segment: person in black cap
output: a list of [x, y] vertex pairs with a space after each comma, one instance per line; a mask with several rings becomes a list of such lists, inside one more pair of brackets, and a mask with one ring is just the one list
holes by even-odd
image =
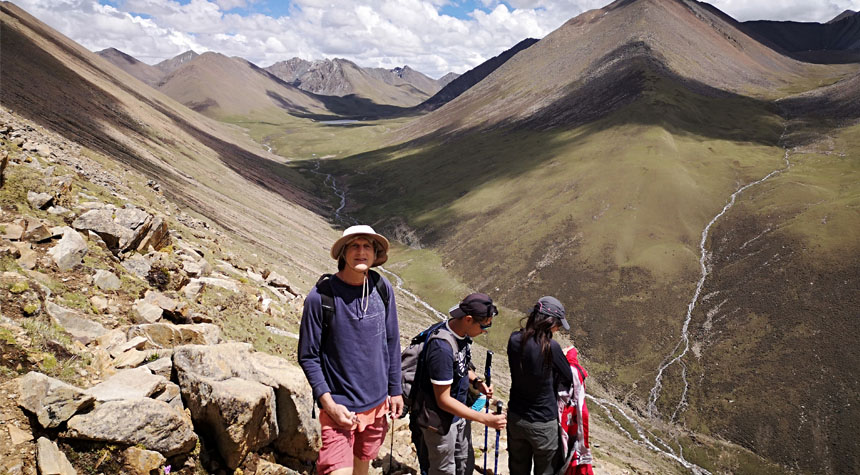
[[[411, 415], [412, 421], [413, 437], [418, 453], [422, 474], [470, 475], [474, 468], [474, 458], [469, 421], [476, 421], [498, 430], [504, 429], [507, 415], [477, 412], [465, 404], [470, 385], [491, 398], [493, 393], [492, 385], [489, 386], [470, 369], [472, 339], [488, 330], [498, 312], [490, 297], [482, 293], [472, 293], [449, 311], [451, 318], [436, 331], [450, 332], [454, 338], [432, 338], [426, 343], [418, 371], [423, 375], [416, 383], [426, 401], [425, 406], [439, 413], [437, 424], [424, 424], [415, 412]], [[452, 348], [450, 341], [456, 341], [458, 348]]]
[[564, 307], [555, 297], [546, 296], [539, 299], [527, 317], [524, 328], [511, 334], [507, 347], [507, 354], [512, 377], [510, 401], [508, 410], [510, 423], [507, 427], [509, 460], [509, 473], [514, 474], [554, 474], [558, 461], [556, 457], [559, 450], [559, 433], [558, 408], [556, 400], [556, 387], [570, 387], [573, 376], [570, 366], [561, 347], [553, 338], [553, 333], [561, 329], [570, 330]]

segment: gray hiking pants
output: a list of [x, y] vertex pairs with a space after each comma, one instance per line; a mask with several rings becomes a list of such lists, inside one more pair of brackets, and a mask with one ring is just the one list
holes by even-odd
[[474, 452], [472, 448], [470, 420], [460, 419], [451, 425], [450, 429], [446, 435], [442, 436], [435, 431], [427, 429], [421, 429], [424, 444], [427, 450], [429, 465], [428, 475], [471, 475], [474, 469]]
[[[537, 422], [528, 422], [509, 410], [507, 427], [508, 443], [509, 469], [510, 475], [525, 475], [533, 473], [537, 475], [551, 475], [555, 473], [556, 454], [559, 448], [559, 421]], [[532, 464], [534, 460], [534, 472], [532, 472]]]

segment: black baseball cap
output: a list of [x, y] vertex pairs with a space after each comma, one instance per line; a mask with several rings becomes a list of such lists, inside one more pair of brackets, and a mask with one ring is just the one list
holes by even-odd
[[449, 310], [449, 315], [454, 318], [461, 318], [467, 315], [482, 319], [492, 317], [498, 314], [498, 310], [493, 303], [492, 299], [487, 295], [482, 293], [472, 293], [463, 299], [460, 303]]

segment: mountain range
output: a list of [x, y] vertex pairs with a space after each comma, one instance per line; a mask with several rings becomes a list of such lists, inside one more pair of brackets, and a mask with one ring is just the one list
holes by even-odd
[[[343, 59], [310, 62], [294, 59], [263, 68], [213, 52], [187, 55], [151, 67], [113, 49], [94, 55], [7, 2], [2, 5], [2, 106], [107, 157], [106, 166], [128, 167], [161, 183], [166, 198], [208, 219], [261, 255], [287, 265], [304, 292], [328, 264], [325, 246], [336, 233], [330, 226], [362, 221], [403, 243], [386, 266], [409, 282], [411, 291], [441, 310], [465, 290], [486, 291], [505, 308], [485, 345], [501, 351], [522, 310], [541, 295], [556, 295], [566, 304], [573, 329], [568, 337], [586, 359], [593, 383], [609, 416], [590, 407], [606, 431], [679, 460], [678, 472], [695, 467], [714, 473], [851, 473], [860, 463], [860, 450], [853, 438], [859, 425], [858, 342], [860, 186], [860, 74], [857, 14], [848, 11], [826, 24], [787, 22], [739, 22], [709, 4], [692, 0], [620, 0], [577, 16], [540, 40], [527, 40], [457, 78], [431, 79], [407, 67], [393, 71], [360, 67]], [[413, 330], [422, 312], [411, 310], [400, 318]], [[623, 450], [606, 449], [604, 461], [614, 467]], [[627, 460], [623, 464], [638, 472], [659, 471]]]

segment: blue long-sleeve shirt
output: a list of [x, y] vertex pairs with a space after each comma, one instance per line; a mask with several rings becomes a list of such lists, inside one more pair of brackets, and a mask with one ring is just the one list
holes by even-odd
[[328, 391], [336, 403], [343, 405], [353, 412], [360, 412], [377, 407], [388, 395], [395, 396], [401, 394], [401, 356], [398, 321], [393, 289], [389, 281], [380, 276], [388, 290], [389, 300], [388, 310], [374, 285], [370, 285], [366, 312], [362, 300], [362, 286], [352, 286], [333, 276], [330, 280], [336, 311], [323, 336], [323, 315], [320, 296], [315, 286], [305, 298], [298, 350], [298, 360], [312, 388], [314, 401]]

